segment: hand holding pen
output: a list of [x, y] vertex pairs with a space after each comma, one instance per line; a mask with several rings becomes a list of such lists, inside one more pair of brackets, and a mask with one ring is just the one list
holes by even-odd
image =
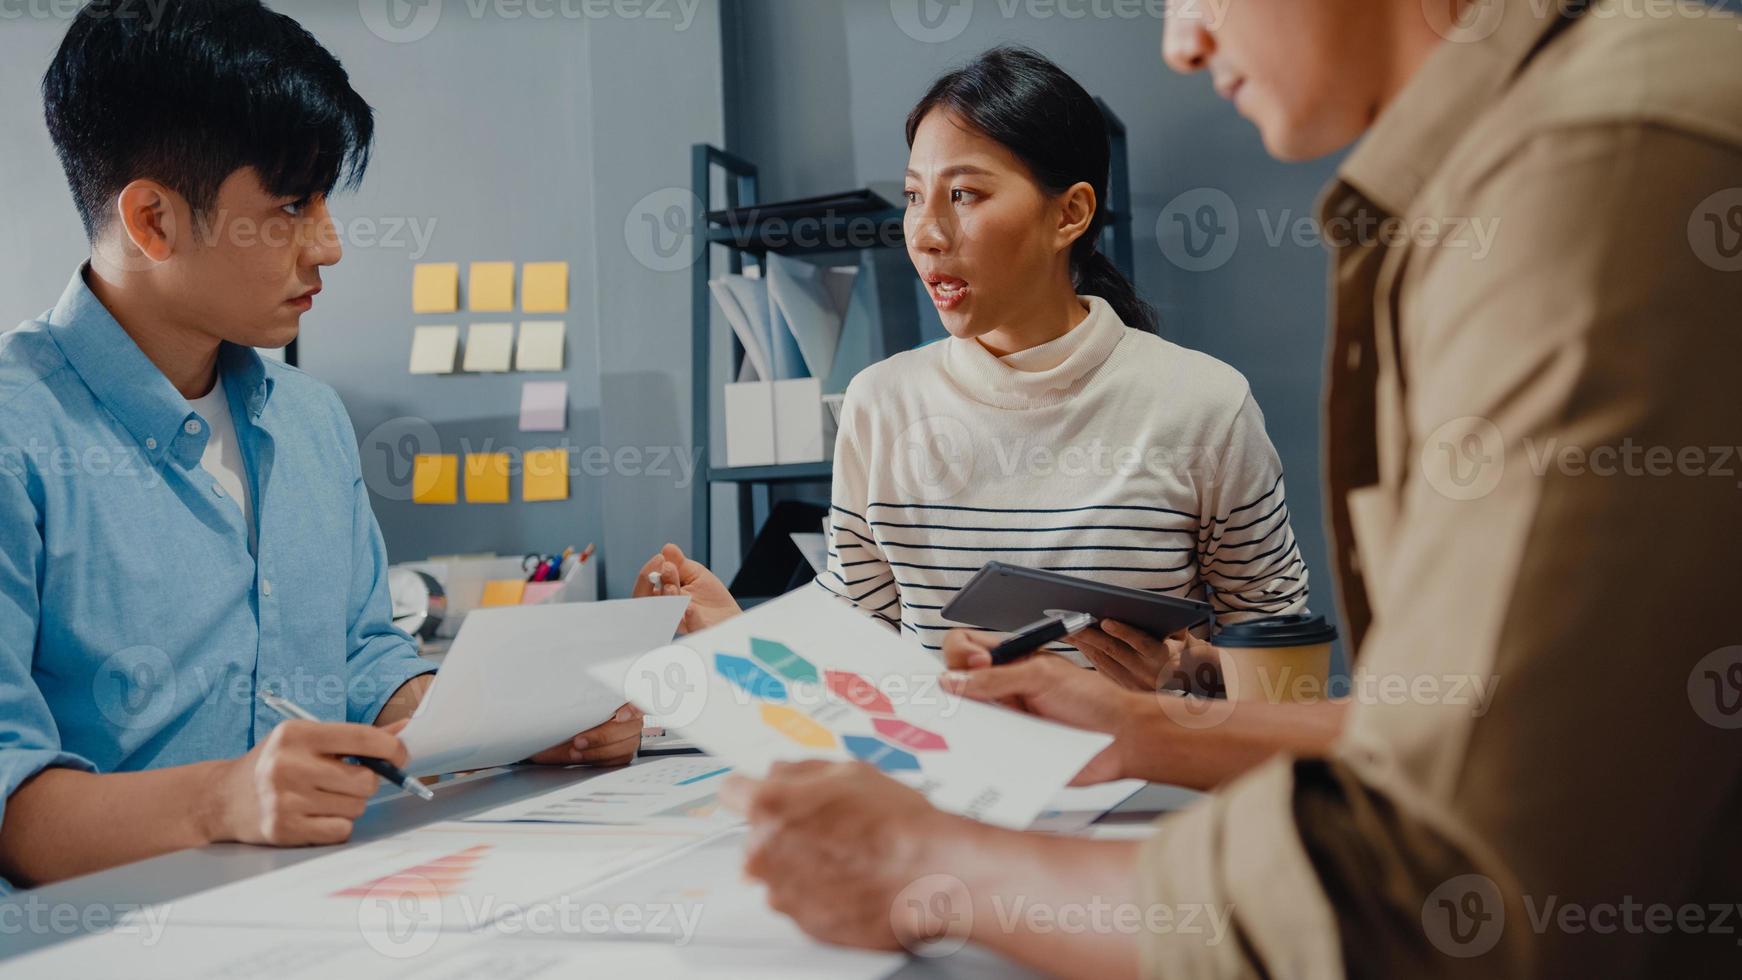
[[[346, 756], [346, 761], [356, 764], [374, 773], [382, 779], [426, 801], [433, 800], [434, 794], [427, 786], [383, 759], [364, 756]], [[259, 694], [261, 701], [283, 718], [315, 722], [321, 720], [296, 704], [268, 690], [264, 690]]]

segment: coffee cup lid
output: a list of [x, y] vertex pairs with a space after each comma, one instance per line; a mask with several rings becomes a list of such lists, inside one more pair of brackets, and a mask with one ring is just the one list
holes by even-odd
[[1292, 614], [1225, 626], [1211, 641], [1217, 646], [1227, 648], [1280, 648], [1315, 645], [1334, 641], [1338, 635], [1336, 627], [1328, 623], [1322, 615], [1308, 614]]

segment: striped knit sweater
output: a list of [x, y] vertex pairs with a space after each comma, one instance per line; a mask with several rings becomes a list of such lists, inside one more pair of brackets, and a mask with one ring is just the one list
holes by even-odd
[[[995, 560], [1213, 603], [1220, 624], [1303, 610], [1308, 600], [1307, 573], [1289, 523], [1280, 463], [1244, 377], [1216, 359], [1126, 327], [1103, 299], [1083, 297], [1090, 313], [1077, 327], [1050, 343], [1000, 359], [973, 340], [951, 339], [890, 358], [861, 372], [848, 387], [837, 441], [828, 568], [816, 584], [937, 652], [950, 627], [940, 611], [984, 563]], [[1052, 649], [1082, 659], [1065, 643]]]

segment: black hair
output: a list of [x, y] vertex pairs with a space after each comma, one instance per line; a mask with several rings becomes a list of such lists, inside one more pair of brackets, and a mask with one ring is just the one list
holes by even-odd
[[276, 196], [303, 199], [358, 185], [367, 167], [373, 135], [373, 109], [352, 88], [341, 64], [295, 21], [252, 0], [173, 0], [147, 19], [131, 0], [92, 0], [76, 16], [42, 82], [46, 122], [88, 237], [94, 241], [111, 219], [114, 196], [133, 179], [152, 178], [181, 194], [201, 217], [209, 213], [223, 180], [246, 166], [257, 171], [264, 187]]
[[1096, 194], [1096, 210], [1089, 229], [1073, 244], [1070, 257], [1074, 286], [1080, 294], [1102, 297], [1128, 326], [1155, 333], [1159, 325], [1155, 311], [1139, 297], [1133, 284], [1098, 247], [1106, 219], [1111, 151], [1107, 120], [1095, 101], [1075, 79], [1039, 53], [1025, 47], [1005, 46], [989, 50], [970, 63], [939, 78], [906, 118], [906, 136], [910, 148], [921, 123], [933, 110], [944, 109], [975, 130], [1011, 150], [1050, 193], [1061, 194], [1079, 182], [1091, 184]]

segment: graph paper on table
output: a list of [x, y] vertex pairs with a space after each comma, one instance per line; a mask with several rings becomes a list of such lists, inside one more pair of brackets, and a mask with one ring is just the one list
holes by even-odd
[[585, 782], [500, 807], [467, 818], [468, 822], [516, 822], [638, 824], [692, 821], [727, 822], [736, 819], [721, 811], [714, 794], [732, 768], [715, 758], [688, 756], [637, 761], [631, 766], [591, 778]]

